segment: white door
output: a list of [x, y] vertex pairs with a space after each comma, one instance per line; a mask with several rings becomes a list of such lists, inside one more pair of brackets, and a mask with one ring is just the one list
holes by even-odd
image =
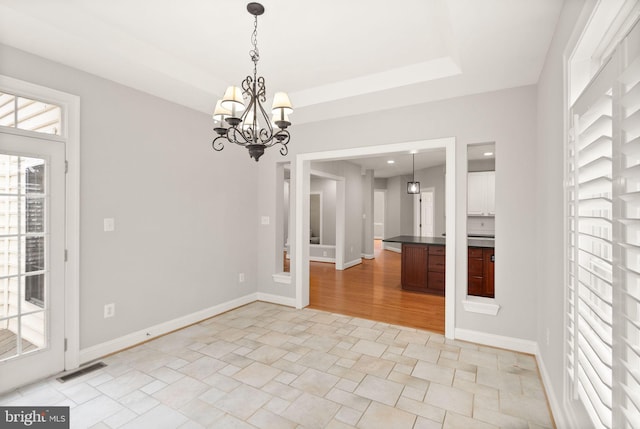
[[421, 193], [421, 223], [422, 221], [421, 235], [427, 237], [434, 237], [434, 192], [431, 190]]
[[64, 302], [65, 178], [64, 166], [65, 148], [63, 142], [0, 133], [0, 375], [0, 393], [17, 387], [64, 370]]
[[427, 188], [418, 195], [415, 195], [414, 202], [414, 236], [433, 237], [434, 235], [434, 188]]

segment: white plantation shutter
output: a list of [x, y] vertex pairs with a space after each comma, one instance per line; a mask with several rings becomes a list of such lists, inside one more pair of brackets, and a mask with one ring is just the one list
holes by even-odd
[[619, 370], [615, 374], [615, 378], [619, 383], [620, 415], [614, 420], [616, 427], [633, 428], [640, 428], [640, 28], [638, 24], [623, 43], [622, 56], [622, 71], [618, 80], [620, 91], [620, 137], [614, 149], [619, 154], [613, 172], [619, 179], [615, 189], [616, 203], [616, 216], [619, 227], [619, 254], [616, 260], [616, 272], [619, 282], [619, 305], [615, 307], [619, 316], [619, 345], [616, 350], [620, 360]]
[[568, 369], [574, 398], [582, 402], [596, 428], [640, 428], [640, 60], [638, 52], [640, 45], [640, 28], [638, 24], [622, 42], [609, 60], [587, 86], [571, 108], [572, 120], [571, 136], [567, 148], [568, 257], [567, 261]]

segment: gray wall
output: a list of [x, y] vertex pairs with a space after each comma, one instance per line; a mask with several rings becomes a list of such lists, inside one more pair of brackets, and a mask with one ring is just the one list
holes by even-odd
[[330, 179], [315, 177], [311, 177], [310, 188], [311, 192], [320, 192], [322, 195], [322, 233], [321, 244], [328, 245], [336, 245], [336, 181]]
[[[309, 153], [421, 140], [450, 136], [456, 138], [456, 203], [459, 208], [466, 205], [466, 152], [467, 144], [491, 141], [496, 142], [496, 210], [500, 214], [496, 226], [496, 256], [502, 262], [496, 265], [496, 303], [502, 307], [496, 317], [466, 312], [460, 300], [456, 304], [456, 324], [460, 328], [530, 340], [535, 339], [537, 334], [537, 285], [534, 275], [522, 275], [536, 270], [530, 261], [537, 256], [531, 245], [536, 239], [535, 229], [531, 227], [537, 223], [535, 202], [537, 161], [535, 146], [536, 134], [537, 95], [535, 85], [456, 98], [385, 111], [291, 126], [292, 139], [286, 159], [293, 160], [298, 153]], [[259, 254], [268, 259], [260, 263], [259, 291], [291, 297], [295, 295], [295, 285], [276, 284], [271, 279], [275, 263], [269, 260], [275, 234], [266, 228], [260, 231]], [[272, 180], [275, 162], [281, 160], [276, 151], [260, 161], [259, 193], [261, 214], [276, 213]], [[466, 277], [461, 267], [466, 265], [466, 249], [459, 248], [456, 256], [460, 263], [455, 265], [458, 272], [457, 295], [461, 300], [466, 294]], [[466, 214], [463, 209], [455, 213], [457, 230], [462, 231], [466, 229]], [[381, 132], [377, 125], [390, 122], [404, 125], [394, 129], [393, 135]], [[390, 236], [392, 231], [386, 231], [385, 235]], [[421, 124], [417, 128], [410, 124]]]
[[[254, 162], [238, 148], [230, 147], [218, 154], [211, 149], [212, 122], [209, 116], [74, 69], [0, 45], [0, 73], [12, 77], [77, 95], [81, 97], [80, 284], [80, 347], [86, 348], [256, 291], [258, 258], [255, 240], [258, 233], [257, 172]], [[104, 217], [115, 217], [116, 232], [105, 233], [102, 229]], [[103, 306], [107, 303], [116, 303], [115, 318], [103, 319]], [[246, 283], [238, 284], [238, 272], [246, 273]]]
[[[567, 0], [564, 5], [548, 55], [538, 83], [537, 104], [537, 132], [538, 136], [536, 148], [541, 158], [534, 173], [537, 180], [535, 199], [537, 220], [534, 224], [538, 236], [534, 246], [545, 251], [535, 253], [536, 266], [544, 268], [533, 271], [538, 293], [537, 305], [538, 321], [536, 336], [543, 364], [551, 384], [546, 386], [554, 397], [562, 403], [563, 397], [563, 382], [566, 376], [564, 352], [564, 336], [566, 330], [564, 320], [565, 289], [564, 268], [564, 184], [564, 94], [563, 77], [565, 73], [563, 62], [563, 55], [583, 7], [588, 14], [595, 2], [578, 0]], [[578, 427], [592, 427], [583, 410], [572, 401]], [[559, 421], [557, 427], [563, 427], [563, 422]], [[498, 216], [502, 216], [501, 211], [497, 210]]]
[[374, 253], [374, 183], [373, 170], [366, 170], [365, 174], [362, 177], [362, 211], [363, 215], [362, 236], [362, 256], [373, 257]]

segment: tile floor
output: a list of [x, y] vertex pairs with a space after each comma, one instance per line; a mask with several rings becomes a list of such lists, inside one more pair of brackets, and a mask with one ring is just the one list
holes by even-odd
[[106, 367], [64, 383], [52, 379], [31, 385], [0, 397], [1, 405], [70, 405], [71, 428], [125, 428], [129, 429], [190, 428], [415, 428], [552, 428], [553, 423], [533, 356], [449, 340], [438, 334], [308, 309], [300, 310], [260, 302], [256, 302], [104, 359]]

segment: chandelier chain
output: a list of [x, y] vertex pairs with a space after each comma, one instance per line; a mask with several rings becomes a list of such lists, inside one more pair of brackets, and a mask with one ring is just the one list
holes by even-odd
[[254, 15], [254, 30], [251, 37], [251, 42], [253, 46], [253, 49], [249, 52], [251, 60], [253, 61], [254, 65], [254, 75], [257, 70], [257, 61], [258, 63], [260, 57], [259, 52], [259, 50], [257, 46], [257, 15]]

